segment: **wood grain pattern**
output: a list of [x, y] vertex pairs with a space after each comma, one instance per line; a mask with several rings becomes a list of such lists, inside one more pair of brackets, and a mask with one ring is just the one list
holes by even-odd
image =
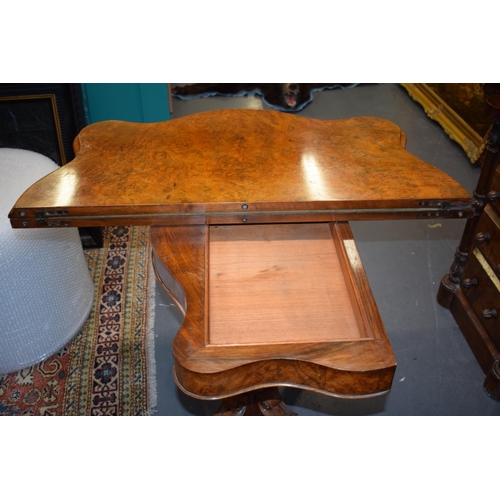
[[209, 245], [209, 345], [328, 341], [356, 339], [363, 337], [364, 331], [359, 329], [329, 224], [278, 224], [239, 226], [210, 226]]
[[[403, 132], [391, 121], [369, 117], [336, 121], [311, 119], [274, 111], [237, 109], [205, 112], [160, 123], [142, 124], [114, 121], [99, 122], [86, 127], [75, 141], [76, 159], [31, 186], [20, 198], [10, 214], [13, 227], [37, 227], [35, 211], [64, 209], [69, 212], [63, 217], [51, 217], [54, 221], [63, 220], [74, 226], [134, 223], [163, 225], [186, 224], [184, 220], [169, 216], [208, 216], [247, 215], [286, 212], [294, 214], [325, 213], [338, 213], [349, 219], [402, 217], [413, 218], [424, 209], [419, 203], [424, 200], [442, 200], [458, 205], [463, 217], [472, 215], [471, 199], [467, 192], [448, 175], [405, 151]], [[455, 209], [445, 216], [456, 216]]]
[[343, 277], [352, 287], [361, 288], [351, 295], [351, 303], [368, 332], [366, 338], [334, 341], [272, 342], [249, 345], [211, 345], [209, 341], [209, 269], [210, 263], [208, 226], [153, 227], [151, 231], [152, 247], [157, 260], [157, 269], [160, 264], [184, 290], [186, 302], [185, 319], [173, 342], [174, 376], [179, 387], [189, 395], [203, 399], [219, 399], [253, 390], [277, 386], [292, 386], [346, 398], [366, 397], [384, 393], [390, 389], [395, 369], [395, 360], [353, 241], [352, 234], [347, 223], [338, 223], [331, 226], [331, 238], [342, 238], [336, 245], [344, 249], [344, 238], [349, 248], [339, 253], [347, 259], [344, 265], [350, 271]]

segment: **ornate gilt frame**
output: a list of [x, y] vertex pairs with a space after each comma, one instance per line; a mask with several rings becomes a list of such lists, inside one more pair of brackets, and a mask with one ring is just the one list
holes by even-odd
[[402, 83], [401, 85], [405, 88], [413, 99], [422, 105], [427, 115], [432, 119], [437, 121], [443, 128], [450, 138], [458, 143], [462, 147], [472, 163], [476, 163], [479, 159], [485, 147], [485, 138], [481, 136], [439, 96], [425, 83], [418, 84], [414, 83]]

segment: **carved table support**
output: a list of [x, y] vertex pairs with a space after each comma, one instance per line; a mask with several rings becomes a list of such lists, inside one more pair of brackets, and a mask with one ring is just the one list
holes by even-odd
[[281, 396], [277, 388], [268, 388], [266, 389], [253, 391], [243, 394], [224, 399], [215, 416], [297, 416], [297, 413], [293, 412], [282, 400]]

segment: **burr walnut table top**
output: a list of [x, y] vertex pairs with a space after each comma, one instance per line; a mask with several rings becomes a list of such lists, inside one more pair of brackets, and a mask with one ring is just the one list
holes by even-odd
[[310, 221], [326, 221], [383, 218], [414, 218], [426, 212], [438, 217], [472, 216], [472, 199], [452, 177], [405, 151], [405, 135], [393, 122], [368, 116], [337, 121], [311, 119], [274, 111], [233, 109], [201, 113], [160, 123], [144, 124], [115, 121], [99, 122], [86, 127], [75, 140], [76, 159], [37, 182], [22, 195], [9, 215], [13, 227], [37, 227], [41, 225], [88, 226], [130, 224], [153, 225], [260, 222], [296, 221], [299, 215]]

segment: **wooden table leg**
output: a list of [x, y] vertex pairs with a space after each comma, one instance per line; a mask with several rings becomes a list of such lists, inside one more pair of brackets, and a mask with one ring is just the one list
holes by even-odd
[[485, 380], [483, 386], [487, 394], [494, 399], [500, 400], [500, 361], [497, 359], [492, 365], [489, 371], [486, 375]]
[[269, 388], [261, 390], [254, 391], [224, 399], [221, 405], [215, 415], [218, 416], [297, 416], [297, 413], [293, 412], [283, 401], [277, 388]]

